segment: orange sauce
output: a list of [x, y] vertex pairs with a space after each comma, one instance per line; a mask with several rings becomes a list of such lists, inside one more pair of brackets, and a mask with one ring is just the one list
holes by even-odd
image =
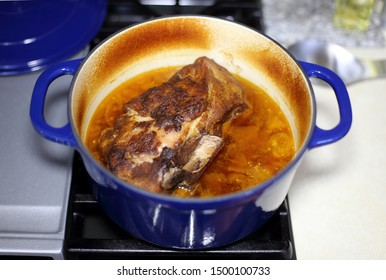
[[[249, 108], [233, 120], [223, 125], [223, 136], [225, 143], [223, 148], [210, 164], [194, 187], [194, 192], [177, 188], [172, 195], [184, 197], [194, 196], [201, 197], [211, 197], [231, 193], [247, 189], [266, 180], [278, 172], [291, 160], [295, 153], [293, 136], [288, 121], [278, 105], [272, 100], [270, 96], [258, 87], [243, 79], [236, 76], [243, 89]], [[111, 92], [99, 106], [93, 116], [87, 130], [86, 145], [94, 156], [100, 161], [100, 156], [98, 150], [98, 141], [101, 133], [104, 129], [113, 126], [115, 120], [122, 112], [122, 107], [125, 102], [149, 89], [159, 85], [170, 78], [178, 69], [174, 68], [161, 68], [140, 75], [124, 83]]]

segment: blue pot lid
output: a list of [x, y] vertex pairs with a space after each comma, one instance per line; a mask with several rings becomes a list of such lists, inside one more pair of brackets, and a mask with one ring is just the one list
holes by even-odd
[[20, 1], [0, 1], [0, 75], [10, 75], [24, 73], [38, 70], [69, 58], [85, 48], [101, 27], [106, 13], [106, 0], [57, 0], [53, 1], [43, 0], [24, 0]]

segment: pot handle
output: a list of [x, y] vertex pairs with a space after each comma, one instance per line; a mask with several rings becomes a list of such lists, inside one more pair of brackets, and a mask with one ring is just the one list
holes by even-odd
[[32, 95], [30, 106], [30, 117], [35, 130], [43, 137], [51, 141], [56, 142], [72, 147], [76, 147], [76, 141], [69, 122], [62, 127], [57, 128], [50, 125], [46, 122], [44, 115], [44, 108], [48, 87], [54, 80], [64, 75], [75, 75], [76, 72], [80, 64], [83, 59], [75, 59], [77, 60], [66, 61], [46, 69], [37, 79]]
[[338, 141], [346, 135], [350, 129], [352, 121], [352, 114], [351, 105], [347, 89], [345, 85], [339, 76], [329, 69], [325, 67], [318, 65], [301, 61], [299, 62], [309, 77], [315, 77], [320, 79], [326, 82], [331, 86], [334, 91], [338, 104], [340, 116], [340, 120], [338, 124], [333, 128], [329, 130], [325, 130], [315, 126], [314, 131], [308, 146], [309, 148], [313, 148], [329, 144]]

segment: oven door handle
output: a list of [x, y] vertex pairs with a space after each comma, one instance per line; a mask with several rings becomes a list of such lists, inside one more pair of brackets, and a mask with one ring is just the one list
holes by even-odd
[[77, 144], [71, 126], [69, 122], [62, 127], [54, 127], [48, 124], [44, 116], [44, 109], [48, 88], [53, 81], [61, 76], [68, 75], [74, 76], [79, 66], [83, 59], [78, 59], [74, 60], [68, 61], [47, 68], [39, 77], [36, 82], [32, 95], [30, 107], [30, 116], [33, 126], [38, 133], [48, 140], [76, 148]]

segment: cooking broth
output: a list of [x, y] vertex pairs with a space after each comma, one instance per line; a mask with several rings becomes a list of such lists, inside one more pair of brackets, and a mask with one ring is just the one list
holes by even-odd
[[[183, 189], [175, 189], [172, 195], [184, 197], [210, 197], [227, 194], [247, 189], [266, 180], [271, 177], [284, 167], [292, 158], [295, 152], [293, 135], [287, 119], [279, 107], [266, 92], [248, 81], [236, 76], [244, 92], [246, 99], [249, 108], [233, 120], [223, 125], [223, 137], [226, 144], [210, 164], [194, 187], [189, 190]], [[158, 86], [170, 78], [179, 68], [169, 67], [155, 70], [142, 74], [126, 82], [111, 92], [99, 106], [93, 116], [88, 127], [86, 138], [86, 145], [97, 160], [102, 162], [98, 147], [98, 141], [102, 131], [113, 126], [116, 118], [122, 114], [122, 107], [127, 101], [152, 87]]]

